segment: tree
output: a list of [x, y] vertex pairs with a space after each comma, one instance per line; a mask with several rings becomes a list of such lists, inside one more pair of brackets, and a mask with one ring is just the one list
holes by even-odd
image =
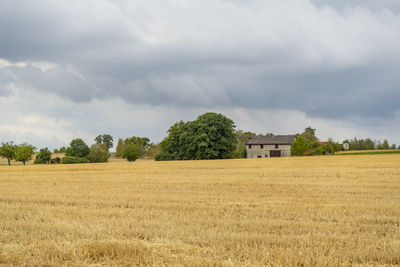
[[396, 144], [392, 144], [391, 149], [393, 150], [397, 149], [397, 148]]
[[140, 156], [140, 150], [137, 144], [131, 143], [128, 144], [123, 147], [122, 157], [126, 159], [130, 162], [136, 161]]
[[46, 164], [50, 163], [51, 159], [51, 154], [50, 150], [46, 147], [41, 149], [40, 150], [34, 162], [34, 164]]
[[111, 135], [107, 134], [103, 134], [96, 137], [95, 140], [97, 144], [105, 144], [108, 150], [113, 147], [113, 137]]
[[118, 140], [118, 143], [116, 149], [116, 157], [120, 158], [122, 157], [123, 145], [123, 141], [120, 137]]
[[255, 133], [249, 132], [245, 132], [242, 130], [237, 130], [236, 132], [235, 130], [236, 140], [236, 147], [234, 152], [234, 156], [237, 158], [246, 158], [246, 142], [249, 137], [257, 135]]
[[110, 155], [109, 151], [107, 149], [107, 145], [105, 144], [95, 144], [91, 146], [90, 151], [87, 157], [92, 163], [105, 162], [107, 162]]
[[387, 142], [386, 138], [380, 146], [379, 149], [383, 150], [387, 150], [391, 148], [390, 147], [388, 141]]
[[62, 147], [58, 149], [54, 149], [53, 152], [56, 153], [66, 153], [67, 149], [67, 148], [63, 146], [64, 147]]
[[10, 167], [11, 163], [11, 160], [15, 158], [16, 146], [12, 143], [14, 142], [5, 142], [7, 143], [2, 142], [2, 144], [0, 147], [0, 157], [5, 158], [8, 160], [8, 164]]
[[134, 144], [138, 146], [140, 152], [140, 156], [145, 155], [148, 151], [150, 147], [150, 139], [146, 137], [140, 137], [134, 136], [124, 140], [123, 146], [125, 146], [129, 144]]
[[328, 154], [334, 154], [336, 152], [340, 152], [338, 151], [342, 150], [342, 145], [341, 145], [338, 143], [333, 141], [333, 139], [329, 138], [327, 144], [326, 142], [323, 146], [324, 151]]
[[83, 158], [87, 156], [89, 153], [89, 148], [85, 142], [82, 139], [78, 138], [79, 139], [75, 139], [70, 142], [70, 146], [68, 149], [67, 147], [66, 156], [79, 157]]
[[206, 113], [199, 116], [195, 121], [185, 122], [181, 121], [172, 125], [168, 131], [168, 136], [160, 144], [161, 150], [159, 155], [157, 155], [156, 160], [189, 160], [212, 159], [221, 159], [232, 158], [236, 143], [235, 126], [233, 121], [221, 114], [213, 113]]
[[304, 138], [305, 137], [299, 136], [298, 136], [295, 141], [291, 145], [291, 154], [297, 156], [301, 156], [305, 155], [306, 151], [309, 151], [310, 148], [309, 145]]
[[26, 143], [23, 143], [23, 144], [16, 146], [15, 153], [15, 160], [17, 161], [21, 161], [25, 166], [26, 162], [32, 159], [35, 149], [35, 147]]

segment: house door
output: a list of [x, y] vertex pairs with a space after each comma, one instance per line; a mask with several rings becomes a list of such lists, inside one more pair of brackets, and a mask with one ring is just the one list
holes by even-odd
[[271, 150], [270, 153], [270, 157], [281, 157], [281, 150]]

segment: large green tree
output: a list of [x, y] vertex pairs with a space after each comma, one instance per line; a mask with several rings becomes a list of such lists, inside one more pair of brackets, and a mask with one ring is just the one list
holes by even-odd
[[295, 156], [301, 156], [305, 155], [306, 151], [309, 151], [310, 147], [310, 146], [307, 142], [303, 136], [298, 136], [295, 141], [291, 145], [291, 154]]
[[113, 137], [109, 134], [104, 134], [96, 137], [95, 140], [97, 144], [105, 144], [108, 150], [113, 147]]
[[221, 114], [213, 113], [206, 113], [199, 116], [195, 121], [185, 122], [181, 121], [172, 125], [168, 131], [168, 136], [162, 141], [160, 146], [161, 150], [159, 155], [157, 155], [156, 160], [188, 160], [211, 159], [223, 159], [232, 158], [234, 153], [236, 143], [235, 126], [233, 121]]
[[35, 148], [35, 147], [29, 144], [25, 143], [16, 146], [15, 153], [15, 159], [16, 161], [20, 161], [25, 165], [27, 160], [28, 161], [31, 160], [34, 154]]
[[10, 167], [11, 163], [11, 160], [15, 158], [16, 148], [16, 146], [12, 143], [14, 142], [2, 142], [2, 144], [0, 147], [0, 157], [5, 158], [8, 160], [8, 164]]
[[82, 140], [83, 139], [78, 138], [71, 141], [69, 146], [66, 151], [66, 156], [79, 157], [83, 158], [87, 156], [89, 154], [89, 150], [90, 150], [86, 143]]

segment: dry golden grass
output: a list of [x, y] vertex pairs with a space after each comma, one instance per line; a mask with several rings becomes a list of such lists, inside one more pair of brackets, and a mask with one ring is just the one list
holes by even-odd
[[103, 164], [0, 167], [0, 265], [53, 266], [147, 265], [160, 266], [252, 266], [273, 265], [277, 266], [298, 265], [312, 266], [317, 265], [400, 265], [400, 155], [371, 155], [366, 156], [289, 158], [213, 161], [111, 163]]

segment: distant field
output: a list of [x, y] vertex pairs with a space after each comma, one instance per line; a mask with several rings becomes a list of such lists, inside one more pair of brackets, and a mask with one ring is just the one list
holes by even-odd
[[400, 265], [400, 155], [369, 155], [364, 156], [279, 158], [208, 161], [164, 162], [113, 162], [104, 164], [29, 166], [0, 166], [0, 265], [53, 266], [67, 265], [80, 266], [94, 265], [115, 266], [163, 265], [182, 266], [251, 266], [274, 265], [278, 266], [299, 265], [307, 266]]
[[337, 153], [340, 155], [362, 155], [371, 154], [369, 155], [376, 154], [400, 154], [400, 150], [352, 150], [348, 151], [341, 151]]

